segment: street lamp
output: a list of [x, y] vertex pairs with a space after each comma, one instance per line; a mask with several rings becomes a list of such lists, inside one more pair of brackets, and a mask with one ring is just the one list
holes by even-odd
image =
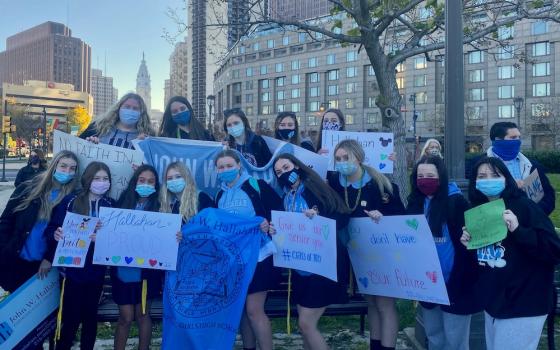
[[47, 118], [46, 109], [44, 106], [43, 109], [43, 150], [46, 157], [48, 153], [47, 142]]
[[417, 123], [418, 115], [416, 109], [416, 93], [410, 95], [409, 100], [413, 105], [413, 116], [412, 118], [413, 122], [412, 126], [413, 136], [415, 144], [414, 149], [414, 158], [416, 159], [418, 155], [417, 153], [418, 151], [417, 129]]
[[521, 121], [520, 123], [521, 110], [523, 106], [524, 102], [524, 101], [523, 97], [518, 96], [518, 97], [513, 98], [513, 101], [515, 109], [516, 109], [517, 123], [518, 128], [520, 127]]
[[209, 109], [209, 120], [208, 129], [212, 134], [213, 130], [213, 125], [212, 114], [215, 101], [215, 96], [213, 95], [208, 95], [207, 98], [206, 98]]

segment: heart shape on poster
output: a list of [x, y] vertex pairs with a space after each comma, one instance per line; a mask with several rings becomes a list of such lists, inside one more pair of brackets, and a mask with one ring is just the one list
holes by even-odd
[[114, 256], [112, 257], [112, 261], [114, 264], [118, 264], [120, 262], [121, 258], [121, 256]]
[[125, 261], [128, 265], [129, 264], [133, 261], [133, 257], [125, 257]]
[[65, 260], [65, 257], [61, 256], [59, 256], [58, 263], [59, 264], [61, 265], [64, 264]]
[[379, 165], [379, 169], [382, 170], [387, 166], [385, 163], [380, 163]]
[[380, 157], [381, 160], [384, 160], [388, 158], [388, 155], [386, 154], [381, 154]]
[[415, 218], [413, 219], [407, 219], [406, 221], [406, 225], [414, 229], [415, 230], [417, 230], [419, 223], [417, 219]]
[[368, 286], [368, 284], [369, 282], [367, 277], [361, 277], [360, 276], [359, 281], [366, 289]]
[[145, 259], [143, 258], [136, 258], [136, 263], [139, 265], [143, 265], [145, 261]]
[[108, 262], [110, 259], [111, 258], [107, 257], [104, 259]]
[[63, 262], [67, 265], [71, 265], [73, 260], [73, 258], [71, 257], [65, 257], [65, 262]]
[[155, 259], [149, 259], [149, 264], [153, 267], [157, 264], [157, 260]]
[[425, 273], [427, 274], [426, 275], [431, 282], [432, 280], [432, 283], [436, 283], [437, 281], [437, 272], [435, 271], [429, 271]]
[[84, 248], [86, 246], [86, 242], [83, 240], [79, 239], [78, 242], [78, 247], [80, 248]]
[[78, 265], [78, 267], [81, 263], [81, 258], [79, 257], [74, 257], [72, 262], [73, 264], [74, 265]]

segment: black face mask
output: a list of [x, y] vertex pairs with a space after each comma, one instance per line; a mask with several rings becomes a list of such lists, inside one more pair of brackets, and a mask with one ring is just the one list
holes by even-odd
[[281, 129], [277, 130], [277, 134], [280, 138], [284, 140], [288, 140], [292, 139], [295, 135], [295, 130], [293, 129]]
[[286, 172], [282, 174], [278, 177], [278, 181], [281, 186], [285, 188], [291, 189], [292, 185], [297, 182], [297, 181], [300, 177], [298, 169], [295, 169], [295, 168], [290, 171]]
[[37, 156], [31, 156], [29, 159], [28, 163], [34, 165], [39, 164], [40, 162], [40, 158]]

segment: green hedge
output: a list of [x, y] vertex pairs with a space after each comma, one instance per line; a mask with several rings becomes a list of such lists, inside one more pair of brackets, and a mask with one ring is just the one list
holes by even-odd
[[[560, 173], [560, 151], [523, 151], [523, 154], [529, 158], [535, 160], [541, 164], [545, 168], [547, 172], [554, 173]], [[482, 153], [465, 153], [465, 160], [469, 161], [473, 159], [482, 155]]]

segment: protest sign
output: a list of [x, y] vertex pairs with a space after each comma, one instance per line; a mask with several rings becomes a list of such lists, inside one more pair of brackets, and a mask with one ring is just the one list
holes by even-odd
[[54, 136], [53, 153], [56, 154], [62, 150], [66, 150], [74, 152], [79, 160], [80, 176], [91, 161], [97, 161], [105, 163], [111, 169], [111, 189], [110, 196], [117, 199], [127, 186], [133, 172], [132, 164], [138, 165], [142, 164], [144, 157], [143, 151], [137, 150], [132, 150], [104, 144], [96, 144], [54, 129]]
[[135, 210], [101, 207], [99, 215], [102, 225], [97, 234], [93, 260], [93, 264], [169, 270], [175, 270], [176, 265], [178, 245], [176, 235], [181, 226], [181, 215]]
[[35, 275], [8, 297], [0, 303], [0, 349], [35, 349], [43, 343], [54, 331], [56, 327], [56, 317], [60, 296], [59, 278], [57, 269], [52, 269], [42, 281]]
[[473, 208], [464, 213], [465, 221], [465, 226], [471, 237], [470, 241], [468, 242], [467, 249], [478, 249], [503, 240], [507, 235], [507, 228], [503, 218], [503, 213], [505, 209], [505, 204], [503, 199], [498, 199]]
[[534, 170], [528, 177], [524, 179], [524, 185], [523, 189], [527, 194], [527, 196], [537, 204], [544, 196], [544, 192], [541, 181], [540, 177], [537, 170]]
[[392, 133], [382, 133], [360, 132], [322, 130], [322, 148], [328, 151], [326, 155], [328, 158], [328, 170], [334, 170], [334, 150], [337, 144], [342, 141], [348, 139], [356, 140], [360, 144], [364, 150], [366, 158], [364, 162], [378, 171], [382, 173], [393, 173], [393, 162], [389, 158], [394, 149], [394, 137]]
[[273, 256], [274, 265], [280, 267], [291, 268], [316, 274], [323, 276], [337, 282], [336, 221], [331, 219], [319, 216], [315, 216], [310, 219], [302, 213], [287, 212], [279, 211], [272, 211], [272, 222], [276, 230], [276, 234], [272, 236], [278, 250]]
[[[223, 149], [223, 145], [218, 142], [173, 139], [169, 138], [151, 137], [135, 143], [144, 152], [146, 162], [155, 167], [161, 179], [168, 165], [176, 161], [182, 162], [190, 170], [198, 188], [213, 197], [220, 186], [214, 164], [214, 158]], [[271, 161], [263, 167], [259, 168], [250, 164], [241, 156], [241, 160], [243, 171], [247, 171], [250, 175], [258, 179], [262, 179], [268, 183], [274, 188], [279, 189], [273, 167], [273, 161], [278, 154], [285, 153], [296, 154], [302, 162], [311, 166], [321, 177], [326, 178], [327, 166], [327, 160], [323, 157], [297, 146], [270, 138], [264, 137], [273, 155]]]
[[53, 266], [80, 267], [84, 267], [86, 258], [91, 241], [90, 236], [94, 231], [99, 220], [98, 218], [81, 215], [69, 212], [67, 211], [62, 228], [64, 237], [58, 243], [53, 262]]
[[183, 239], [180, 245], [176, 271], [168, 271], [165, 278], [163, 302], [163, 331], [162, 349], [232, 349], [243, 310], [247, 291], [255, 270], [262, 233], [259, 228], [262, 217], [243, 218], [218, 209], [208, 208], [199, 213], [183, 226]]
[[348, 250], [360, 293], [372, 295], [377, 295], [449, 305], [449, 301], [444, 279], [434, 241], [427, 222], [423, 215], [410, 215], [406, 216], [384, 216], [379, 223], [375, 223], [369, 218], [351, 218], [348, 228], [349, 237]]

